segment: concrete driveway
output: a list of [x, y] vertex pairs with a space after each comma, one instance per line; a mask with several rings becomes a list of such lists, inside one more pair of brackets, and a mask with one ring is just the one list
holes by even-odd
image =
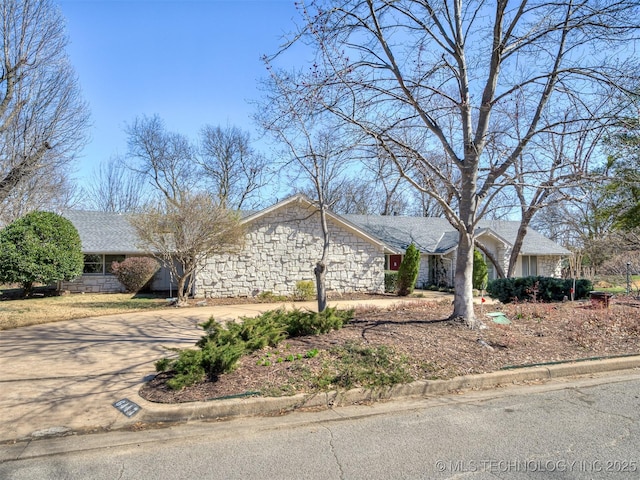
[[[137, 393], [142, 383], [155, 374], [154, 362], [167, 354], [167, 348], [192, 347], [203, 331], [198, 325], [212, 316], [219, 320], [229, 320], [244, 316], [254, 316], [264, 311], [284, 306], [281, 304], [251, 304], [243, 305], [179, 309], [173, 308], [137, 313], [89, 318], [0, 331], [0, 441], [12, 440], [60, 430], [87, 431], [117, 428], [137, 422], [135, 416], [128, 418], [114, 407], [113, 403], [125, 398], [149, 408], [154, 406], [138, 397]], [[329, 302], [345, 308], [365, 303], [380, 306], [385, 306], [400, 301], [393, 297], [387, 300]], [[410, 301], [426, 301], [451, 297], [430, 291], [423, 299], [410, 299]], [[314, 308], [315, 302], [294, 304], [298, 308]]]

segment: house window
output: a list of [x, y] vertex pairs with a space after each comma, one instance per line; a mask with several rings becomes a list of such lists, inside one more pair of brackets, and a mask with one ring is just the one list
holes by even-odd
[[124, 255], [113, 255], [91, 254], [84, 254], [84, 265], [83, 272], [84, 274], [107, 275], [111, 275], [112, 271], [111, 266], [113, 261], [122, 261], [127, 257]]
[[88, 274], [103, 274], [103, 260], [102, 255], [94, 254], [84, 254], [84, 264], [83, 273]]
[[537, 269], [537, 256], [522, 256], [522, 277], [534, 276], [538, 276]]
[[121, 262], [125, 259], [125, 255], [105, 255], [105, 266], [106, 274], [113, 274], [112, 267], [111, 269], [112, 264], [114, 261]]

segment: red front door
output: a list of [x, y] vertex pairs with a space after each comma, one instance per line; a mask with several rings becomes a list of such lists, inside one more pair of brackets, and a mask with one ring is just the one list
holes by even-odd
[[389, 258], [389, 270], [395, 271], [399, 270], [400, 264], [402, 260], [402, 255], [390, 255]]

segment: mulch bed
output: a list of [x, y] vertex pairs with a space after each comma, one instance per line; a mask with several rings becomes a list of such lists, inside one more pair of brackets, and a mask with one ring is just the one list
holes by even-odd
[[[614, 298], [607, 310], [587, 302], [571, 302], [556, 304], [527, 303], [492, 306], [478, 306], [475, 314], [485, 322], [486, 329], [472, 331], [459, 322], [447, 320], [451, 310], [450, 302], [417, 302], [392, 309], [362, 308], [356, 311], [355, 319], [342, 329], [325, 335], [288, 339], [276, 348], [265, 349], [242, 358], [236, 371], [176, 392], [165, 385], [170, 373], [162, 373], [141, 388], [140, 396], [154, 402], [171, 403], [198, 401], [259, 393], [263, 395], [284, 395], [314, 391], [312, 378], [332, 363], [333, 347], [354, 343], [370, 346], [386, 345], [407, 360], [409, 372], [414, 379], [444, 379], [466, 374], [476, 374], [495, 371], [506, 367], [640, 353], [640, 302], [633, 297]], [[495, 323], [485, 314], [490, 310], [501, 310], [512, 323], [506, 325]], [[318, 350], [318, 355], [312, 358], [297, 358], [314, 349]]]

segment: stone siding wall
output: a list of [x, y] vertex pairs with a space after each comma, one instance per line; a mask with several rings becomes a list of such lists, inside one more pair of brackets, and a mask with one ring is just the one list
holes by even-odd
[[542, 276], [560, 278], [562, 274], [562, 257], [558, 256], [537, 256], [538, 265], [537, 263], [538, 275]]
[[[281, 295], [292, 295], [297, 281], [310, 280], [315, 281], [313, 270], [316, 262], [322, 255], [322, 235], [318, 214], [297, 204], [289, 204], [258, 219], [250, 224], [245, 246], [240, 254], [219, 255], [209, 259], [196, 280], [196, 296], [215, 297], [255, 296], [266, 291]], [[384, 253], [381, 248], [330, 221], [330, 243], [326, 279], [328, 290], [342, 293], [357, 292], [384, 292]]]
[[428, 285], [432, 283], [430, 276], [431, 276], [430, 266], [429, 255], [422, 254], [420, 258], [418, 277], [416, 283], [416, 288], [423, 288]]
[[63, 281], [59, 283], [59, 291], [68, 291], [72, 293], [121, 293], [125, 292], [125, 288], [117, 279], [114, 275], [83, 275], [74, 281]]

